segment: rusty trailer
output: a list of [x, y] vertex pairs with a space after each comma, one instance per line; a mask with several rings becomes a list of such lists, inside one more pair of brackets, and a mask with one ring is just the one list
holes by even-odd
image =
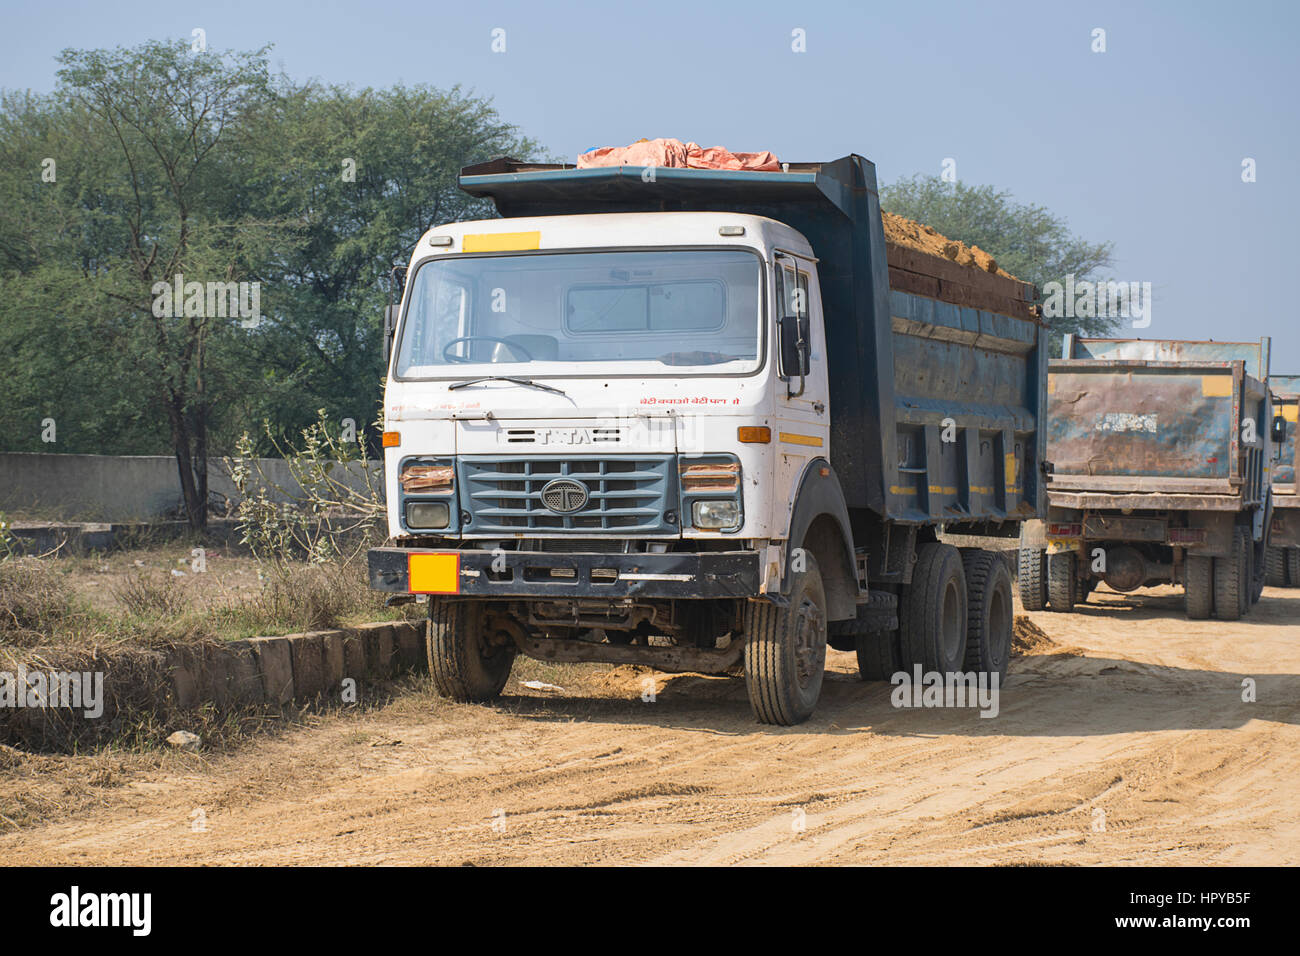
[[1049, 362], [1047, 444], [1049, 466], [1047, 518], [1024, 529], [1021, 551], [1021, 597], [1027, 607], [1069, 611], [1100, 582], [1122, 593], [1165, 582], [1184, 585], [1188, 617], [1238, 619], [1259, 599], [1264, 583], [1273, 494], [1270, 483], [1275, 427], [1268, 386], [1270, 340], [1242, 343], [1125, 339], [1089, 339], [1066, 336], [1063, 358]]
[[1300, 375], [1272, 375], [1268, 380], [1278, 427], [1280, 441], [1275, 441], [1272, 472], [1273, 511], [1266, 562], [1266, 584], [1279, 587], [1300, 587], [1300, 496], [1297, 492], [1296, 470], [1297, 460], [1297, 420], [1300, 407]]

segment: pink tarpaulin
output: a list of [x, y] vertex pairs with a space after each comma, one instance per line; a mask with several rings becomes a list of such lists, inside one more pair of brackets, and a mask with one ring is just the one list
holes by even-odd
[[749, 153], [732, 152], [720, 147], [704, 148], [695, 143], [683, 143], [678, 139], [661, 139], [645, 140], [623, 147], [608, 147], [595, 149], [577, 156], [577, 168], [585, 168], [624, 165], [763, 171], [779, 171], [780, 165], [774, 154], [768, 151]]

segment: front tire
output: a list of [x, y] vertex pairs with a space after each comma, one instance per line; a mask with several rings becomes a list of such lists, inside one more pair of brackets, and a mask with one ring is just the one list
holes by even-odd
[[822, 580], [815, 558], [805, 550], [805, 569], [794, 573], [787, 607], [781, 607], [764, 600], [747, 602], [745, 612], [744, 674], [752, 712], [761, 723], [789, 726], [803, 722], [811, 716], [818, 700], [824, 676], [827, 642], [826, 599]]
[[509, 678], [517, 648], [507, 635], [489, 634], [484, 606], [479, 603], [431, 599], [427, 643], [430, 674], [436, 689], [441, 696], [460, 702], [485, 702], [498, 696]]

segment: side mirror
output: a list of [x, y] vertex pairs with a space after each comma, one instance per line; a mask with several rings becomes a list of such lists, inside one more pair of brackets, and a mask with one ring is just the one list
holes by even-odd
[[1272, 421], [1272, 442], [1276, 445], [1280, 445], [1285, 444], [1287, 436], [1287, 419], [1281, 415], [1276, 415]]
[[780, 341], [780, 362], [782, 376], [788, 380], [796, 376], [805, 377], [810, 371], [809, 351], [810, 323], [809, 317], [787, 316], [781, 318], [779, 323]]
[[401, 307], [395, 304], [391, 304], [385, 307], [384, 316], [384, 336], [385, 360], [386, 364], [390, 361], [396, 325]]
[[394, 335], [400, 311], [400, 305], [403, 294], [407, 271], [406, 266], [396, 265], [392, 268], [390, 276], [392, 295], [392, 303], [385, 308], [384, 321], [384, 337], [385, 361], [386, 365], [390, 362]]

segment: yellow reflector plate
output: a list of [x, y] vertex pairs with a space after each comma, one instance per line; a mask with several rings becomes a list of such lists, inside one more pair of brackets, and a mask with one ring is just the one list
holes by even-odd
[[413, 553], [408, 556], [408, 568], [409, 588], [412, 593], [447, 594], [459, 593], [459, 553]]
[[540, 249], [540, 231], [526, 232], [479, 234], [468, 234], [462, 238], [462, 252], [481, 252], [531, 250]]
[[1208, 375], [1202, 376], [1202, 391], [1204, 397], [1230, 397], [1233, 393], [1233, 380], [1231, 375], [1226, 374], [1222, 375]]

